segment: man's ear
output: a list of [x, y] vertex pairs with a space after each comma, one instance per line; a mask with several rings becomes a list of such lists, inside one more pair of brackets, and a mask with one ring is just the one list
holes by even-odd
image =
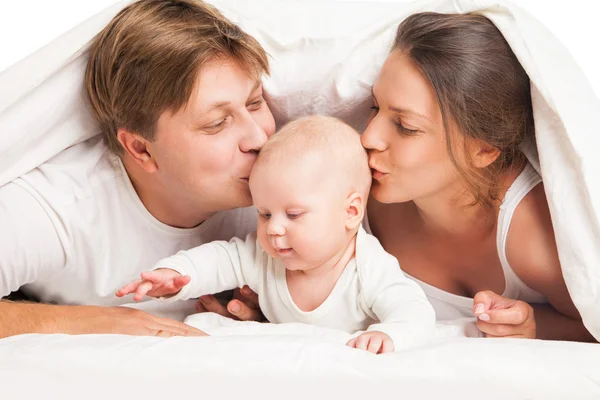
[[501, 152], [499, 149], [480, 140], [475, 140], [477, 141], [472, 142], [469, 150], [472, 162], [474, 167], [483, 169], [487, 167], [495, 161], [500, 156]]
[[346, 229], [351, 230], [357, 228], [361, 223], [363, 219], [364, 215], [365, 205], [365, 200], [361, 194], [357, 192], [353, 192], [347, 197], [346, 202], [345, 208], [346, 216]]
[[131, 156], [135, 163], [139, 165], [144, 170], [149, 173], [155, 172], [158, 168], [156, 161], [153, 157], [149, 150], [149, 141], [141, 136], [130, 132], [124, 129], [119, 129], [117, 133], [117, 138], [126, 153]]

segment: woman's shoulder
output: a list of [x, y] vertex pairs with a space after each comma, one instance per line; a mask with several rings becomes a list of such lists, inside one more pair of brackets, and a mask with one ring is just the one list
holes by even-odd
[[512, 268], [524, 282], [535, 290], [546, 281], [551, 281], [562, 277], [551, 217], [543, 183], [539, 183], [520, 201], [515, 210], [511, 223], [506, 246], [507, 257]]

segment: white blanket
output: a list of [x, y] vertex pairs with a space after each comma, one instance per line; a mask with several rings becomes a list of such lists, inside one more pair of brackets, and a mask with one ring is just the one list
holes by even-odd
[[[232, 0], [211, 0], [227, 15], [260, 41], [271, 56], [272, 76], [264, 81], [276, 119], [279, 125], [294, 117], [314, 113], [325, 113], [341, 117], [360, 129], [365, 124], [369, 102], [369, 89], [388, 51], [397, 25], [408, 14], [420, 11], [463, 12], [480, 12], [490, 18], [502, 31], [532, 80], [537, 146], [530, 146], [529, 155], [543, 177], [555, 230], [560, 260], [568, 289], [588, 328], [596, 337], [600, 338], [600, 224], [598, 216], [600, 202], [600, 157], [595, 156], [600, 144], [596, 119], [600, 109], [600, 103], [583, 74], [562, 44], [540, 23], [513, 4], [497, 0], [424, 0], [412, 3], [355, 3], [258, 0], [243, 2]], [[128, 0], [123, 0], [87, 21], [0, 75], [0, 185], [35, 167], [67, 147], [99, 132], [85, 105], [82, 84], [85, 61], [85, 45]]]
[[[306, 326], [266, 325], [232, 323], [213, 316], [191, 316], [187, 321], [212, 333], [214, 337], [166, 339], [115, 335], [100, 336], [26, 335], [0, 340], [0, 397], [25, 399], [59, 393], [62, 398], [106, 398], [110, 396], [147, 398], [224, 396], [228, 398], [282, 398], [392, 396], [411, 398], [476, 399], [557, 399], [600, 398], [600, 346], [591, 344], [463, 338], [471, 333], [472, 321], [460, 321], [438, 326], [438, 342], [427, 347], [380, 357], [344, 347], [345, 334]], [[600, 106], [587, 81], [566, 50], [542, 25], [514, 5], [498, 0], [434, 0], [403, 4], [363, 3], [345, 4], [321, 1], [213, 0], [225, 13], [258, 38], [272, 57], [272, 76], [264, 81], [278, 124], [307, 113], [322, 112], [340, 116], [360, 128], [366, 119], [370, 86], [387, 53], [395, 27], [407, 14], [419, 11], [482, 12], [499, 26], [532, 79], [539, 159], [552, 214], [564, 276], [573, 299], [590, 331], [600, 339], [600, 227], [598, 216], [600, 193], [597, 122]], [[30, 170], [67, 147], [99, 132], [83, 102], [82, 82], [85, 65], [85, 45], [128, 0], [102, 12], [0, 75], [0, 185]], [[188, 302], [177, 309], [154, 310], [181, 320], [193, 310]]]

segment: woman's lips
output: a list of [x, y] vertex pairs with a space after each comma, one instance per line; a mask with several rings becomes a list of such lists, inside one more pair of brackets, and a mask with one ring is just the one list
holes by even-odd
[[379, 180], [387, 175], [387, 173], [381, 171], [375, 168], [371, 167], [371, 170], [373, 179]]

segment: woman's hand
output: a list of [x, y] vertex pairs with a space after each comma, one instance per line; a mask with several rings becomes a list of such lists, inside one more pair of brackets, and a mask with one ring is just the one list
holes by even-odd
[[484, 333], [486, 337], [500, 337], [523, 338], [536, 339], [536, 323], [533, 308], [527, 303], [522, 301], [507, 298], [490, 291], [483, 291], [477, 293], [474, 298], [473, 312], [477, 318], [477, 327]]
[[233, 299], [228, 303], [226, 307], [221, 304], [216, 297], [212, 295], [202, 296], [195, 305], [198, 312], [213, 312], [229, 318], [238, 319], [244, 321], [266, 321], [259, 307], [258, 295], [247, 286], [242, 287], [244, 288], [234, 290], [233, 295]]

